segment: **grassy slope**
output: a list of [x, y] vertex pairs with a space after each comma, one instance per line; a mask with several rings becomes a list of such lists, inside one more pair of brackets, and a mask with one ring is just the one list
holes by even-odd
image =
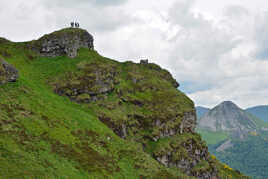
[[[81, 105], [72, 102], [66, 97], [61, 97], [54, 93], [51, 85], [47, 85], [57, 76], [60, 76], [66, 72], [75, 70], [77, 64], [82, 61], [99, 60], [105, 60], [111, 63], [118, 63], [102, 57], [93, 51], [81, 50], [77, 59], [70, 59], [65, 57], [49, 58], [41, 58], [37, 57], [29, 51], [25, 49], [23, 43], [16, 44], [12, 43], [1, 42], [0, 51], [0, 56], [13, 65], [19, 70], [20, 78], [16, 83], [11, 83], [0, 87], [0, 164], [1, 178], [107, 178], [138, 178], [142, 176], [149, 178], [175, 178], [179, 177], [188, 178], [176, 169], [167, 169], [154, 160], [149, 154], [143, 152], [141, 145], [132, 141], [127, 141], [123, 140], [117, 136], [105, 125], [98, 120], [96, 113], [99, 109], [93, 106]], [[226, 172], [220, 164], [218, 166], [221, 171], [222, 176], [230, 175], [228, 169]], [[147, 98], [147, 95], [141, 94], [141, 97]], [[237, 174], [230, 172], [234, 176]]]
[[246, 109], [246, 111], [256, 116], [260, 119], [266, 121], [264, 122], [268, 122], [268, 116], [267, 118], [268, 114], [267, 116], [268, 112], [268, 105], [264, 105], [262, 106], [258, 106]]
[[200, 129], [196, 129], [198, 130], [196, 132], [200, 134], [202, 136], [202, 140], [203, 138], [209, 146], [210, 145], [216, 144], [227, 139], [228, 138], [228, 134], [223, 132], [213, 132]]

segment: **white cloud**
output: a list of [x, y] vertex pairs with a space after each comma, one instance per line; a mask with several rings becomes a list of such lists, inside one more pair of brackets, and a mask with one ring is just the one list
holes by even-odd
[[1, 26], [0, 36], [16, 41], [29, 40], [39, 37], [46, 33], [68, 26], [70, 21], [75, 20], [79, 21], [82, 27], [94, 35], [96, 48], [101, 54], [121, 61], [130, 60], [137, 61], [142, 58], [149, 58], [151, 62], [157, 63], [170, 70], [181, 84], [180, 88], [190, 95], [197, 105], [205, 105], [211, 107], [225, 100], [232, 100], [243, 107], [267, 103], [268, 99], [268, 80], [266, 76], [268, 67], [268, 38], [267, 34], [268, 28], [268, 12], [256, 11], [260, 8], [268, 8], [268, 4], [260, 0], [230, 0], [222, 1], [200, 0], [148, 0], [144, 1], [130, 0], [114, 0], [110, 1], [84, 0], [78, 1], [72, 0], [62, 1], [58, 0], [51, 2], [44, 0], [0, 0], [0, 23], [5, 25]]

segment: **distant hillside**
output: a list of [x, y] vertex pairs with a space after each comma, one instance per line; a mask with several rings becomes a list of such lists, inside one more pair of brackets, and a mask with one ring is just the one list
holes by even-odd
[[255, 118], [237, 106], [237, 105], [230, 101], [225, 101], [215, 107], [205, 114], [198, 122], [198, 128], [201, 129], [210, 131], [215, 132], [227, 132], [231, 135], [235, 137], [242, 138], [250, 132], [256, 131], [260, 126], [259, 127], [260, 120]]
[[197, 106], [196, 109], [197, 119], [199, 119], [205, 115], [210, 109], [205, 107], [199, 106]]
[[232, 141], [232, 147], [227, 149], [223, 152], [218, 152], [216, 151], [217, 147], [217, 145], [208, 147], [211, 153], [212, 153], [223, 162], [227, 164], [233, 168], [243, 172], [249, 175], [255, 179], [267, 179], [268, 177], [268, 141], [267, 143], [268, 138], [261, 135], [259, 136], [248, 136], [250, 137], [246, 139], [248, 140], [238, 141]]
[[240, 170], [256, 179], [268, 179], [268, 153], [267, 149], [268, 133], [267, 128], [268, 124], [259, 119], [255, 116], [242, 109], [232, 102], [230, 101], [225, 101], [213, 108], [198, 120], [198, 124], [197, 131], [207, 143], [209, 147], [209, 151], [223, 162], [231, 166], [232, 168]]
[[261, 106], [252, 107], [247, 109], [246, 110], [246, 111], [254, 115], [260, 119], [262, 119], [264, 121], [268, 122], [268, 105], [263, 105]]

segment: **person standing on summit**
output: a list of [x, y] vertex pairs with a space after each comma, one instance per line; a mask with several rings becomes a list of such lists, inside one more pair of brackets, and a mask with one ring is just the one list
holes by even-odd
[[75, 22], [75, 27], [78, 28], [79, 28], [79, 23], [77, 22]]
[[76, 27], [74, 28], [79, 28], [80, 26], [81, 25], [77, 22], [73, 21], [72, 23], [71, 21], [71, 27], [73, 28]]

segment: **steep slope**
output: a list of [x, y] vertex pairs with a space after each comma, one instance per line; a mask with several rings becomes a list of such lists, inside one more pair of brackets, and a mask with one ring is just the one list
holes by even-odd
[[210, 109], [205, 107], [199, 106], [197, 106], [196, 109], [197, 118], [198, 120], [206, 114]]
[[257, 117], [262, 120], [266, 122], [268, 122], [268, 105], [263, 105], [261, 106], [257, 106], [246, 109], [246, 111]]
[[[147, 63], [137, 64], [130, 62], [120, 63], [101, 56], [93, 49], [93, 40], [87, 43], [91, 36], [84, 30], [78, 29], [65, 29], [47, 35], [36, 41], [21, 43], [14, 43], [4, 40], [0, 42], [0, 58], [13, 65], [20, 72], [17, 81], [13, 80], [0, 86], [0, 162], [1, 178], [196, 178], [242, 178], [243, 175], [226, 167], [209, 155], [207, 147], [199, 135], [194, 132], [196, 121], [195, 111], [193, 102], [181, 92], [177, 90], [178, 84], [172, 77], [170, 73], [155, 64]], [[92, 45], [85, 47], [84, 42]], [[87, 34], [84, 39], [80, 34]]]

